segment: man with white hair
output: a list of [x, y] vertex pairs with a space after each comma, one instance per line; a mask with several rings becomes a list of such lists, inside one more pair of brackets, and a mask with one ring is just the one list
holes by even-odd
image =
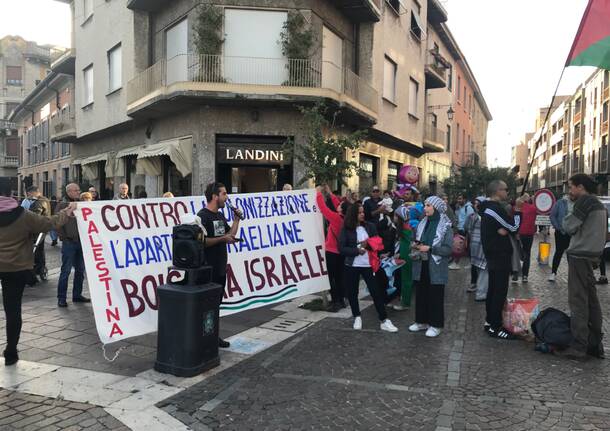
[[129, 192], [129, 188], [128, 184], [122, 182], [119, 186], [119, 193], [118, 193], [114, 196], [113, 200], [121, 200], [130, 199]]

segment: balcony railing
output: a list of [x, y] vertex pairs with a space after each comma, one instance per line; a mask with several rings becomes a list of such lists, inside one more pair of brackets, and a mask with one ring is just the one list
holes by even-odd
[[579, 111], [574, 114], [574, 123], [579, 123], [581, 120], [581, 112]]
[[76, 138], [76, 132], [75, 117], [71, 107], [73, 106], [69, 105], [58, 111], [55, 115], [51, 117], [49, 124], [49, 138], [54, 141], [61, 141], [63, 140], [69, 142], [71, 138]]
[[[129, 105], [147, 97], [163, 91], [167, 87], [179, 83], [203, 83], [212, 85], [199, 89], [208, 92], [225, 92], [258, 93], [262, 87], [270, 86], [278, 88], [274, 91], [281, 94], [298, 95], [326, 97], [325, 92], [310, 91], [315, 89], [328, 90], [346, 96], [376, 114], [378, 109], [378, 93], [371, 85], [347, 68], [341, 68], [330, 62], [306, 59], [278, 59], [239, 57], [229, 57], [209, 55], [183, 54], [168, 60], [161, 60], [129, 81], [127, 88], [127, 101]], [[199, 91], [197, 87], [188, 90]]]
[[446, 139], [446, 132], [436, 127], [432, 124], [426, 124], [424, 130], [424, 139], [429, 142], [435, 144], [438, 148], [439, 151], [443, 151], [445, 149]]
[[7, 167], [11, 168], [14, 167], [14, 168], [18, 167], [18, 165], [19, 161], [17, 156], [0, 156], [0, 165], [3, 167]]
[[437, 50], [432, 49], [428, 51], [426, 65], [426, 88], [441, 88], [446, 86], [447, 80], [447, 72], [451, 65]]
[[580, 147], [580, 143], [581, 139], [580, 136], [575, 136], [573, 139], [573, 147], [575, 148]]
[[28, 42], [26, 49], [24, 52], [24, 56], [30, 58], [37, 58], [42, 60], [49, 61], [51, 57], [51, 52], [50, 48], [41, 47], [32, 42]]

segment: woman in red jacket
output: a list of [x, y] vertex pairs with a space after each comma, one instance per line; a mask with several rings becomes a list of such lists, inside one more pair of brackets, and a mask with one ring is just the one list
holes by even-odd
[[[339, 198], [332, 193], [328, 185], [317, 186], [316, 202], [319, 209], [328, 223], [325, 245], [327, 269], [330, 284], [331, 302], [328, 312], [336, 312], [346, 307], [344, 299], [345, 295], [343, 282], [344, 262], [344, 257], [339, 253], [338, 246], [338, 241], [340, 233], [343, 227], [344, 207]], [[334, 208], [329, 208], [325, 196], [329, 196]]]
[[519, 234], [522, 246], [523, 252], [522, 282], [527, 284], [530, 265], [531, 251], [534, 236], [536, 232], [536, 224], [535, 224], [537, 213], [535, 206], [531, 202], [530, 196], [526, 193], [519, 198], [519, 201], [523, 202], [522, 209], [522, 215], [521, 224], [519, 230]]

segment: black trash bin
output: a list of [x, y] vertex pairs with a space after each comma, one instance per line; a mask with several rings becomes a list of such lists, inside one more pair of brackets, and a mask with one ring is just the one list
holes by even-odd
[[160, 372], [182, 377], [194, 376], [214, 367], [220, 364], [218, 352], [218, 340], [219, 308], [223, 293], [223, 286], [202, 280], [210, 280], [211, 267], [202, 267], [195, 269], [185, 269], [169, 268], [185, 273], [184, 281], [178, 284], [172, 283], [163, 285], [157, 288], [159, 304], [158, 313], [158, 332], [157, 357], [154, 368]]

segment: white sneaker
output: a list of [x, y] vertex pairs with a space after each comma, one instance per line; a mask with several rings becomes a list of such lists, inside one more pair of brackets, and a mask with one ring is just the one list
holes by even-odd
[[551, 273], [548, 278], [548, 281], [551, 282], [555, 282], [556, 276], [554, 273]]
[[427, 330], [429, 327], [429, 325], [427, 324], [414, 323], [407, 329], [412, 332], [417, 332]]
[[380, 328], [382, 331], [393, 332], [398, 332], [398, 328], [394, 326], [390, 319], [386, 319], [380, 324]]
[[362, 328], [362, 320], [360, 316], [356, 316], [354, 320], [353, 327], [354, 330], [361, 330]]
[[441, 328], [429, 327], [426, 332], [424, 336], [433, 338], [439, 336], [441, 332]]
[[451, 262], [453, 263], [449, 264], [448, 268], [452, 270], [457, 270], [461, 269], [460, 265], [454, 262]]
[[401, 304], [395, 304], [391, 307], [396, 311], [404, 311], [409, 309], [409, 307], [408, 306], [404, 306]]

